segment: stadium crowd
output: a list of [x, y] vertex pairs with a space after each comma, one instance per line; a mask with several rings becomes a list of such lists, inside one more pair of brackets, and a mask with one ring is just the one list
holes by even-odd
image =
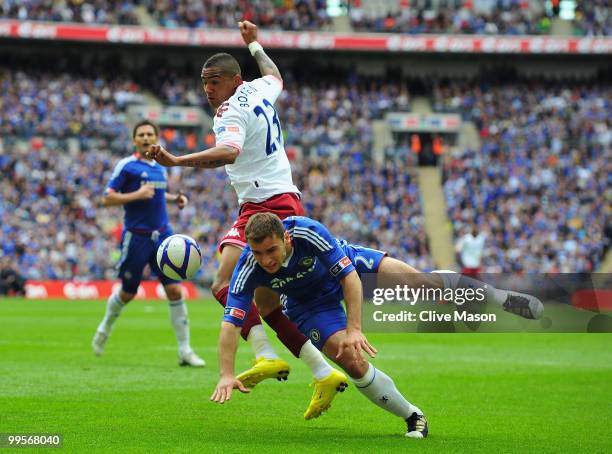
[[122, 150], [126, 140], [130, 137], [124, 113], [127, 104], [142, 102], [139, 86], [132, 81], [119, 78], [111, 79], [102, 77], [90, 78], [69, 73], [53, 74], [45, 72], [26, 72], [0, 67], [0, 89], [4, 94], [0, 100], [0, 133], [4, 136], [18, 136], [26, 138], [41, 136], [60, 138], [78, 137], [85, 147], [89, 140], [106, 139], [114, 150]]
[[550, 17], [540, 8], [534, 8], [534, 4], [520, 0], [502, 1], [481, 1], [475, 6], [472, 2], [447, 2], [438, 8], [422, 5], [425, 2], [417, 2], [413, 7], [402, 7], [399, 1], [391, 9], [376, 8], [364, 1], [354, 2], [354, 6], [350, 9], [350, 17], [353, 30], [360, 31], [416, 34], [421, 33], [488, 34], [503, 35], [549, 34], [551, 25]]
[[[2, 254], [14, 257], [19, 269], [30, 279], [113, 278], [113, 264], [118, 258], [117, 243], [120, 231], [121, 209], [100, 207], [97, 203], [118, 157], [107, 150], [55, 153], [60, 142], [51, 141], [40, 148], [31, 146], [31, 142], [17, 141], [11, 144], [5, 139], [0, 157], [0, 171], [15, 184], [3, 186], [0, 195], [0, 218], [2, 222]], [[406, 171], [405, 162], [390, 162], [377, 166], [356, 153], [351, 160], [335, 159], [322, 166], [320, 159], [313, 157], [293, 163], [296, 182], [305, 189], [303, 193], [307, 213], [329, 225], [336, 234], [349, 240], [384, 249], [423, 268], [431, 269], [414, 168]], [[230, 226], [237, 208], [235, 196], [227, 183], [223, 169], [208, 171], [185, 169], [180, 173], [171, 171], [170, 188], [180, 186], [191, 197], [189, 206], [181, 211], [169, 205], [171, 222], [175, 231], [189, 234], [196, 238], [203, 249], [204, 261], [202, 280], [209, 283], [216, 268], [215, 249], [218, 241]], [[393, 186], [399, 190], [389, 191]]]
[[[112, 278], [122, 215], [121, 208], [101, 208], [98, 203], [116, 161], [131, 151], [129, 132], [123, 120], [126, 104], [140, 101], [134, 94], [138, 85], [130, 81], [92, 79], [74, 76], [69, 86], [64, 74], [34, 76], [25, 72], [3, 69], [1, 82], [10, 95], [0, 105], [0, 114], [3, 136], [0, 157], [0, 172], [15, 184], [2, 186], [0, 193], [0, 219], [2, 223], [1, 255], [17, 258], [14, 262], [29, 279]], [[407, 91], [399, 86], [386, 84], [336, 85], [330, 83], [287, 89], [277, 103], [284, 126], [286, 147], [294, 162], [294, 177], [303, 194], [307, 213], [329, 225], [341, 237], [388, 251], [423, 269], [432, 269], [415, 180], [415, 171], [406, 161], [410, 156], [398, 157], [381, 165], [370, 161], [372, 135], [370, 121], [390, 108], [407, 108], [409, 101]], [[223, 170], [171, 169], [169, 190], [184, 189], [192, 201], [182, 212], [169, 205], [171, 223], [175, 231], [190, 234], [197, 239], [204, 251], [204, 264], [201, 276], [202, 283], [210, 283], [216, 268], [216, 244], [234, 220], [237, 203]], [[192, 131], [163, 128], [160, 141], [173, 151], [182, 152]], [[123, 138], [113, 140], [95, 137], [96, 127]], [[83, 99], [87, 99], [87, 109], [82, 108]]]
[[[163, 27], [218, 28], [233, 28], [238, 20], [250, 20], [265, 29], [296, 30], [333, 30], [332, 21], [327, 11], [327, 2], [323, 0], [205, 0], [201, 1], [181, 0], [155, 0], [121, 1], [98, 0], [86, 2], [79, 0], [52, 1], [48, 0], [0, 0], [0, 18], [104, 24], [149, 25], [149, 20]], [[501, 35], [545, 35], [551, 32], [551, 20], [559, 11], [544, 9], [544, 2], [530, 2], [523, 0], [480, 0], [431, 2], [427, 0], [380, 1], [351, 0], [345, 3], [353, 31], [364, 32], [482, 34]], [[588, 1], [577, 1], [572, 22], [574, 34], [589, 36], [609, 36], [612, 32], [612, 18], [608, 0], [592, 0]], [[136, 11], [141, 7], [141, 15]]]
[[612, 36], [612, 14], [609, 0], [593, 0], [591, 1], [578, 1], [573, 22], [575, 35], [588, 36]]
[[206, 27], [223, 28], [233, 28], [238, 20], [248, 20], [257, 24], [262, 28], [290, 30], [321, 30], [329, 26], [330, 20], [326, 13], [326, 0], [257, 0], [253, 1], [239, 0], [232, 1], [214, 0], [208, 0], [197, 2], [186, 0], [150, 0], [144, 2], [150, 15], [162, 26], [169, 27], [183, 27], [202, 28]]
[[[445, 191], [456, 236], [460, 237], [473, 219], [489, 232], [483, 265], [485, 271], [590, 271], [596, 268], [611, 237], [610, 186], [612, 95], [609, 86], [583, 83], [500, 82], [490, 83], [432, 82], [431, 99], [435, 111], [457, 112], [475, 124], [480, 134], [481, 148], [456, 151], [444, 165]], [[121, 208], [101, 208], [98, 202], [115, 162], [132, 151], [125, 110], [128, 105], [142, 102], [147, 89], [169, 105], [206, 105], [197, 81], [184, 76], [152, 78], [147, 85], [121, 76], [86, 75], [77, 71], [38, 72], [16, 62], [0, 68], [0, 87], [6, 95], [0, 101], [0, 171], [13, 184], [0, 187], [1, 255], [18, 258], [12, 262], [29, 278], [112, 278], [122, 215]], [[411, 100], [408, 81], [388, 82], [346, 74], [332, 78], [310, 77], [286, 71], [285, 89], [277, 101], [287, 152], [293, 161], [294, 179], [303, 192], [307, 213], [329, 225], [341, 237], [387, 251], [424, 270], [433, 269], [415, 179], [416, 156], [399, 143], [382, 165], [372, 161], [370, 154], [373, 137], [372, 121], [388, 110], [409, 110]], [[210, 282], [216, 267], [215, 247], [233, 220], [238, 205], [223, 170], [171, 169], [170, 190], [185, 189], [192, 201], [183, 212], [170, 205], [173, 229], [196, 237], [205, 251], [201, 282]], [[173, 152], [191, 151], [214, 145], [212, 133], [199, 135], [193, 130], [164, 127], [159, 138]]]
[[238, 20], [249, 20], [256, 23], [262, 28], [290, 30], [321, 30], [329, 27], [330, 21], [327, 13], [325, 0], [256, 0], [252, 1], [240, 0], [205, 0], [201, 1], [183, 0], [155, 0], [121, 1], [98, 0], [86, 2], [79, 0], [52, 1], [48, 0], [0, 0], [0, 18], [7, 18], [62, 22], [75, 22], [93, 24], [118, 24], [131, 25], [141, 23], [136, 9], [141, 7], [147, 16], [160, 26], [172, 28], [180, 27], [203, 28], [233, 28]]
[[127, 0], [114, 1], [104, 0], [85, 1], [81, 0], [65, 0], [61, 1], [51, 0], [0, 0], [0, 18], [9, 18], [23, 20], [32, 20], [62, 22], [72, 22], [92, 24], [138, 24], [138, 19], [135, 13], [135, 2]]
[[434, 105], [438, 111], [455, 111], [474, 122], [480, 134], [481, 146], [479, 150], [467, 149], [456, 152], [444, 167], [445, 189], [449, 212], [457, 238], [466, 232], [472, 220], [488, 234], [482, 269], [486, 272], [560, 272], [593, 271], [598, 267], [612, 236], [612, 188], [609, 183], [612, 172], [612, 90], [608, 84], [563, 84], [547, 81], [497, 84], [453, 84], [435, 87]]

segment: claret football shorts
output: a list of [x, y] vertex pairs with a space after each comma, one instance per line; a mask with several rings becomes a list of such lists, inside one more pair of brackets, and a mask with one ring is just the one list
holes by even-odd
[[298, 195], [294, 193], [284, 193], [272, 197], [263, 202], [257, 203], [247, 202], [241, 205], [238, 217], [230, 229], [225, 235], [219, 244], [218, 249], [220, 253], [225, 245], [230, 244], [242, 248], [246, 247], [245, 227], [250, 217], [255, 214], [261, 212], [271, 212], [277, 214], [281, 220], [291, 216], [304, 216], [305, 212]]

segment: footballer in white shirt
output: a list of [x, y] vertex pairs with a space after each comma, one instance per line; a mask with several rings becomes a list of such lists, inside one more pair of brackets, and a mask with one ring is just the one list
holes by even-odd
[[462, 273], [466, 275], [476, 277], [480, 272], [481, 262], [484, 250], [487, 233], [483, 231], [479, 233], [475, 224], [472, 224], [469, 229], [458, 241], [456, 245], [456, 252], [459, 254], [462, 267]]
[[[213, 130], [216, 140], [216, 147], [183, 156], [175, 156], [159, 145], [150, 148], [148, 156], [165, 166], [180, 166], [206, 168], [225, 167], [240, 203], [239, 216], [219, 244], [221, 255], [219, 268], [211, 289], [217, 300], [225, 307], [232, 273], [246, 244], [245, 229], [248, 219], [257, 212], [273, 212], [283, 219], [289, 216], [304, 215], [298, 188], [293, 184], [290, 165], [284, 149], [281, 125], [274, 104], [283, 88], [282, 75], [257, 41], [257, 26], [247, 21], [239, 22], [240, 34], [258, 64], [262, 77], [249, 82], [242, 80], [240, 65], [234, 57], [226, 53], [215, 54], [204, 63], [201, 75], [205, 94], [210, 105], [215, 111]], [[331, 367], [315, 347], [282, 312], [277, 294], [266, 288], [259, 288], [255, 293], [256, 306], [252, 303], [248, 314], [241, 312], [244, 319], [241, 334], [252, 346], [256, 359], [256, 366], [236, 376], [245, 388], [251, 388], [266, 378], [286, 379], [289, 372], [289, 364], [277, 356], [261, 324], [260, 313], [284, 345], [310, 368], [314, 378], [314, 390], [311, 402], [303, 416], [307, 419], [316, 418], [329, 407], [337, 392], [344, 389], [348, 379], [343, 373]]]

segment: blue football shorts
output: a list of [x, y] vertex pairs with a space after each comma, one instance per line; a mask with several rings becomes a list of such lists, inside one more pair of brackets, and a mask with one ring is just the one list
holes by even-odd
[[[305, 307], [301, 305], [299, 314], [292, 318], [302, 333], [307, 336], [316, 347], [321, 350], [330, 336], [339, 331], [346, 329], [347, 323], [346, 313], [341, 301], [331, 301], [312, 308]], [[376, 272], [382, 260], [387, 254], [386, 252], [354, 245], [341, 240], [340, 245], [355, 267], [359, 275]], [[281, 301], [287, 312], [291, 313], [290, 307], [295, 304], [300, 304], [285, 295], [281, 295]]]
[[167, 228], [157, 235], [153, 234], [140, 234], [124, 230], [121, 242], [121, 256], [116, 266], [118, 270], [118, 275], [122, 282], [122, 290], [128, 293], [136, 293], [140, 284], [145, 265], [149, 264], [153, 273], [164, 286], [181, 282], [165, 277], [161, 272], [157, 264], [156, 256], [158, 247], [165, 239], [173, 234], [172, 228]]

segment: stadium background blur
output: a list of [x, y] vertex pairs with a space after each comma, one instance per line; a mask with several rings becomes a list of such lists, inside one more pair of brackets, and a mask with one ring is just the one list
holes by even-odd
[[[333, 232], [351, 241], [386, 250], [423, 270], [458, 268], [452, 243], [473, 223], [489, 232], [481, 266], [483, 272], [588, 272], [602, 270], [612, 235], [612, 169], [610, 12], [605, 1], [530, 2], [515, 0], [389, 0], [340, 2], [275, 0], [239, 1], [23, 1], [1, 0], [0, 13], [4, 26], [0, 62], [0, 173], [1, 262], [4, 292], [19, 293], [22, 280], [113, 280], [122, 213], [120, 208], [101, 208], [98, 202], [115, 162], [131, 152], [130, 126], [144, 116], [162, 124], [161, 143], [173, 152], [186, 153], [212, 146], [211, 112], [202, 93], [199, 72], [205, 57], [219, 50], [230, 51], [239, 58], [247, 79], [259, 76], [255, 64], [243, 46], [184, 46], [127, 44], [111, 38], [98, 42], [50, 39], [31, 24], [135, 25], [139, 31], [153, 26], [235, 30], [236, 20], [251, 19], [263, 30], [293, 30], [317, 33], [341, 32], [358, 39], [360, 31], [374, 36], [432, 37], [445, 44], [444, 37], [519, 36], [598, 38], [608, 45], [591, 52], [456, 52], [364, 51], [356, 44], [350, 49], [267, 48], [283, 73], [285, 89], [277, 104], [296, 183], [302, 190], [307, 214], [329, 225]], [[195, 237], [203, 249], [204, 263], [195, 281], [207, 289], [216, 267], [215, 246], [234, 217], [238, 204], [222, 170], [172, 169], [170, 190], [182, 189], [190, 196], [190, 206], [181, 212], [170, 206], [173, 229]]]

